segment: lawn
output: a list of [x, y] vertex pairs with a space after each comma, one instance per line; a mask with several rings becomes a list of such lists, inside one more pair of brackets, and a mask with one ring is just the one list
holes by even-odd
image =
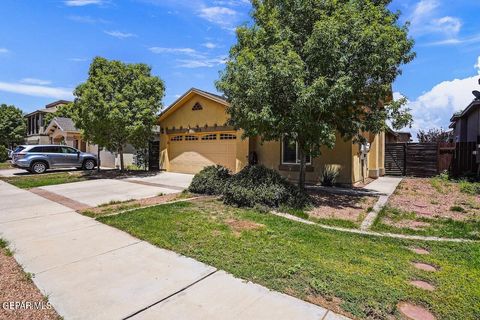
[[0, 162], [0, 170], [8, 169], [12, 169], [14, 167], [12, 167], [10, 162]]
[[387, 205], [380, 213], [372, 228], [372, 230], [408, 234], [457, 238], [480, 239], [480, 201], [479, 197], [480, 183], [450, 180], [444, 177], [435, 177], [433, 178], [405, 178], [391, 197]]
[[[326, 307], [357, 318], [378, 319], [401, 318], [396, 307], [399, 302], [408, 301], [428, 308], [440, 319], [480, 319], [480, 243], [465, 244], [422, 242], [416, 242], [343, 233], [300, 223], [250, 209], [242, 209], [226, 206], [215, 200], [198, 200], [191, 202], [184, 202], [141, 209], [115, 216], [103, 217], [98, 220], [126, 231], [137, 237], [163, 248], [172, 250], [227, 271], [236, 276]], [[407, 282], [422, 279], [438, 287], [434, 292], [427, 292], [412, 286]], [[438, 267], [438, 272], [419, 271], [412, 266], [412, 262], [424, 262]], [[430, 251], [430, 255], [419, 255], [409, 250], [413, 246], [419, 246]]]
[[0, 177], [0, 179], [13, 185], [23, 189], [27, 189], [44, 186], [52, 185], [75, 182], [87, 180], [89, 177], [81, 172], [63, 172], [59, 173], [49, 173], [37, 175], [30, 175], [10, 177]]

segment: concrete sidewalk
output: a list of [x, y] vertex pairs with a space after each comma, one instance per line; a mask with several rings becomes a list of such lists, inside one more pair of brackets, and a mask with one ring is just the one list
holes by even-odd
[[60, 315], [67, 319], [182, 319], [311, 319], [322, 320], [347, 319], [328, 310], [280, 293], [274, 292], [255, 284], [242, 281], [222, 271], [194, 260], [151, 245], [116, 229], [80, 215], [68, 208], [29, 192], [0, 181], [0, 237], [9, 241], [15, 257], [27, 272], [34, 273], [34, 282], [49, 299]]

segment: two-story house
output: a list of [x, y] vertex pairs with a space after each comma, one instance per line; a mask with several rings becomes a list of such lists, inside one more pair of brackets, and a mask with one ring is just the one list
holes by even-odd
[[50, 144], [50, 138], [46, 130], [46, 126], [49, 124], [45, 122], [45, 115], [56, 111], [58, 106], [70, 103], [70, 101], [63, 100], [59, 100], [46, 105], [44, 109], [40, 109], [26, 115], [25, 117], [27, 121], [27, 128], [25, 142], [27, 144]]
[[451, 122], [448, 128], [452, 128], [454, 133], [454, 142], [474, 142], [476, 143], [480, 142], [480, 99], [476, 99], [466, 107], [463, 111], [455, 113], [450, 120]]

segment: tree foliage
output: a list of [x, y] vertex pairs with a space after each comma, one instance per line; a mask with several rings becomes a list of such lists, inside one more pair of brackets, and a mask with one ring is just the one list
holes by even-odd
[[76, 98], [74, 103], [75, 111], [74, 121], [77, 127], [82, 130], [86, 140], [111, 150], [116, 150], [120, 155], [121, 167], [123, 171], [123, 148], [128, 143], [139, 149], [148, 147], [148, 140], [152, 137], [152, 129], [156, 122], [157, 114], [160, 110], [165, 89], [163, 81], [159, 78], [151, 75], [151, 68], [144, 64], [126, 64], [119, 61], [96, 57], [90, 66], [88, 80], [77, 87], [74, 92]]
[[432, 128], [428, 130], [420, 130], [417, 134], [417, 138], [421, 143], [438, 142], [447, 142], [451, 139], [453, 139], [453, 132], [451, 131], [447, 131], [442, 128]]
[[246, 136], [260, 136], [265, 140], [278, 140], [286, 135], [297, 142], [301, 156], [300, 185], [304, 184], [305, 155], [319, 156], [321, 146], [335, 147], [336, 132], [346, 139], [353, 138], [363, 140], [362, 132], [368, 131], [377, 133], [385, 129], [385, 121], [388, 117], [405, 114], [397, 104], [385, 105], [384, 101], [391, 95], [391, 85], [401, 71], [399, 67], [415, 58], [412, 52], [413, 41], [408, 38], [406, 25], [399, 25], [399, 13], [393, 13], [386, 7], [390, 1], [372, 0], [307, 0], [303, 1], [289, 0], [254, 0], [252, 14], [254, 22], [252, 26], [244, 26], [237, 29], [237, 43], [231, 49], [226, 67], [217, 83], [217, 88], [225, 94], [231, 104], [228, 110], [233, 125], [244, 130]]
[[25, 135], [26, 129], [26, 122], [24, 118], [23, 112], [18, 108], [12, 105], [0, 104], [0, 145], [3, 145], [7, 147], [11, 147], [13, 145], [22, 143]]

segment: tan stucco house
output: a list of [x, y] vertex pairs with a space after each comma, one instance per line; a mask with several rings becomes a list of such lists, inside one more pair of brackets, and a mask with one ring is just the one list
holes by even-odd
[[50, 139], [48, 135], [45, 130], [45, 128], [48, 124], [45, 120], [47, 114], [56, 112], [58, 107], [61, 105], [64, 105], [70, 103], [70, 101], [62, 100], [58, 100], [53, 102], [46, 105], [44, 109], [39, 109], [26, 115], [25, 115], [27, 126], [25, 141], [26, 144], [49, 144]]
[[[277, 170], [283, 175], [292, 180], [297, 179], [299, 167], [296, 144], [288, 141], [278, 141], [262, 142], [260, 137], [241, 139], [242, 131], [227, 125], [228, 116], [226, 109], [229, 104], [223, 97], [197, 89], [192, 88], [162, 112], [159, 118], [159, 123], [161, 128], [160, 143], [160, 169], [168, 171], [186, 173], [196, 173], [206, 166], [214, 164], [219, 164], [228, 168], [233, 172], [238, 172], [248, 164], [249, 154], [255, 153], [259, 164]], [[369, 142], [368, 146], [361, 147], [350, 140], [346, 142], [338, 136], [335, 148], [331, 150], [327, 148], [323, 149], [320, 157], [310, 159], [307, 168], [306, 179], [308, 183], [318, 183], [323, 167], [328, 164], [337, 166], [341, 169], [337, 182], [351, 185], [362, 181], [367, 177], [375, 178], [384, 174], [384, 133], [374, 135], [366, 132], [365, 136]]]

